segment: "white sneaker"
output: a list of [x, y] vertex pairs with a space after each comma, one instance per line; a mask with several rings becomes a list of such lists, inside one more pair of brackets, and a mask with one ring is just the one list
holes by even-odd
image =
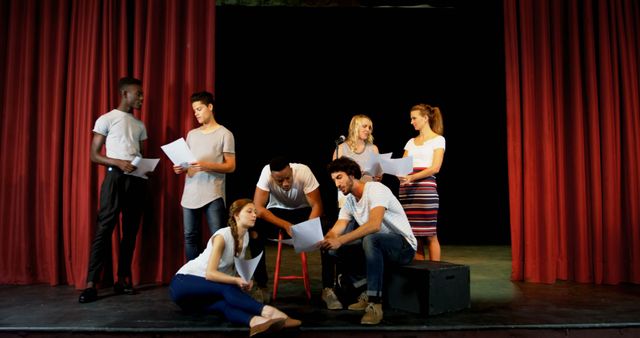
[[348, 309], [351, 310], [360, 311], [364, 311], [367, 307], [369, 303], [368, 302], [368, 296], [365, 291], [361, 293], [359, 297], [357, 302], [348, 306]]
[[338, 299], [332, 288], [324, 288], [322, 291], [322, 297], [321, 295], [322, 300], [326, 303], [327, 307], [327, 309], [332, 310], [338, 310], [343, 309], [343, 305], [342, 304]]

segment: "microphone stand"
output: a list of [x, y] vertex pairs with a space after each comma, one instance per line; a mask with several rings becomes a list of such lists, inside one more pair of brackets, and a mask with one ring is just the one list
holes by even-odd
[[339, 157], [339, 146], [346, 141], [346, 139], [342, 134], [338, 139], [334, 141], [335, 143], [335, 151], [336, 159], [340, 158]]

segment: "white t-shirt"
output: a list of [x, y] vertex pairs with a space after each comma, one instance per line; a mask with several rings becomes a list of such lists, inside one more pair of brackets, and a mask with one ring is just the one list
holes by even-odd
[[417, 242], [410, 225], [404, 210], [401, 204], [393, 194], [390, 189], [383, 184], [378, 182], [366, 182], [362, 196], [358, 202], [352, 194], [348, 194], [344, 205], [340, 210], [339, 219], [350, 221], [352, 218], [360, 225], [365, 224], [369, 219], [370, 210], [376, 207], [381, 206], [385, 208], [385, 211], [380, 230], [381, 233], [394, 233], [402, 235], [415, 251], [417, 248]]
[[102, 115], [96, 120], [93, 131], [101, 135], [106, 136], [105, 148], [107, 157], [111, 158], [131, 161], [137, 156], [141, 156], [140, 149], [140, 141], [147, 140], [147, 133], [143, 122], [135, 118], [133, 114], [114, 109], [108, 113]]
[[418, 146], [416, 145], [413, 138], [408, 141], [404, 148], [407, 152], [407, 156], [413, 156], [413, 168], [427, 168], [432, 166], [433, 158], [433, 154], [435, 149], [445, 149], [446, 142], [444, 137], [440, 135], [436, 137], [426, 141], [422, 145]]
[[[186, 142], [194, 155], [198, 161], [202, 161], [220, 163], [224, 162], [224, 153], [235, 153], [235, 143], [233, 135], [230, 131], [223, 126], [221, 126], [209, 133], [203, 133], [198, 129], [191, 130], [187, 135]], [[224, 198], [224, 194], [225, 174], [217, 172], [198, 172], [191, 177], [186, 175], [184, 189], [181, 202], [182, 207], [192, 209], [197, 209], [219, 198]]]
[[[205, 250], [197, 257], [191, 260], [181, 267], [176, 274], [180, 274], [193, 275], [205, 278], [208, 263], [213, 247], [213, 241], [214, 237], [219, 235], [223, 237], [225, 245], [217, 270], [231, 276], [237, 276], [234, 260], [234, 240], [230, 227], [224, 227], [215, 232], [210, 239]], [[249, 241], [249, 234], [247, 230], [243, 237], [243, 242], [240, 257], [244, 258], [246, 249]]]
[[303, 164], [293, 163], [289, 163], [292, 170], [292, 182], [290, 191], [285, 191], [275, 183], [271, 176], [270, 166], [266, 165], [262, 171], [256, 187], [270, 193], [267, 209], [272, 208], [291, 209], [298, 209], [310, 206], [305, 195], [319, 188], [319, 184], [309, 167]]

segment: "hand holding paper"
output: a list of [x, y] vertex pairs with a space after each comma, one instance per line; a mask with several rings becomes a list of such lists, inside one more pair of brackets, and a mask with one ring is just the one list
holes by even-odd
[[252, 259], [247, 260], [242, 258], [234, 257], [234, 264], [239, 276], [247, 282], [251, 281], [251, 277], [252, 278], [259, 261], [262, 256], [264, 252], [261, 252], [258, 256]]
[[131, 162], [131, 164], [137, 167], [136, 170], [126, 174], [132, 175], [146, 179], [148, 179], [145, 173], [153, 172], [158, 163], [160, 159], [147, 159], [136, 156]]
[[189, 163], [196, 162], [197, 160], [189, 148], [183, 137], [168, 144], [161, 146], [161, 148], [170, 159], [175, 166], [179, 165], [185, 168], [189, 168]]
[[323, 237], [320, 219], [318, 217], [305, 221], [292, 226], [293, 239], [293, 243], [296, 253], [313, 251], [319, 249], [319, 242], [323, 240]]

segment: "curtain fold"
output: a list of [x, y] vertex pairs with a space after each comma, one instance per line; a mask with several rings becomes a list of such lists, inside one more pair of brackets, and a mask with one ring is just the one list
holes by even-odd
[[[188, 96], [195, 90], [214, 91], [214, 53], [215, 2], [211, 0], [182, 1], [178, 0], [135, 1], [129, 0], [81, 1], [77, 0], [11, 0], [0, 3], [0, 59], [3, 63], [0, 99], [3, 113], [0, 119], [0, 214], [4, 220], [0, 226], [0, 283], [27, 284], [33, 283], [66, 284], [84, 287], [91, 244], [94, 234], [99, 191], [105, 169], [90, 162], [89, 151], [95, 119], [117, 106], [119, 99], [116, 83], [119, 77], [130, 75], [142, 79], [145, 99], [142, 109], [134, 113], [144, 121], [148, 130], [145, 157], [162, 157], [159, 146], [182, 136], [196, 125]], [[164, 157], [150, 179], [149, 198], [145, 202], [145, 216], [138, 238], [133, 267], [134, 283], [167, 282], [183, 261], [180, 198], [183, 183], [172, 173], [170, 164]], [[117, 255], [118, 229], [113, 236], [113, 253]], [[116, 267], [105, 271], [107, 282]]]
[[640, 148], [640, 113], [639, 84], [640, 16], [638, 3], [633, 1], [579, 0], [504, 0], [507, 106], [507, 131], [512, 247], [512, 280], [552, 283], [557, 280], [614, 284], [622, 282], [640, 283]]

